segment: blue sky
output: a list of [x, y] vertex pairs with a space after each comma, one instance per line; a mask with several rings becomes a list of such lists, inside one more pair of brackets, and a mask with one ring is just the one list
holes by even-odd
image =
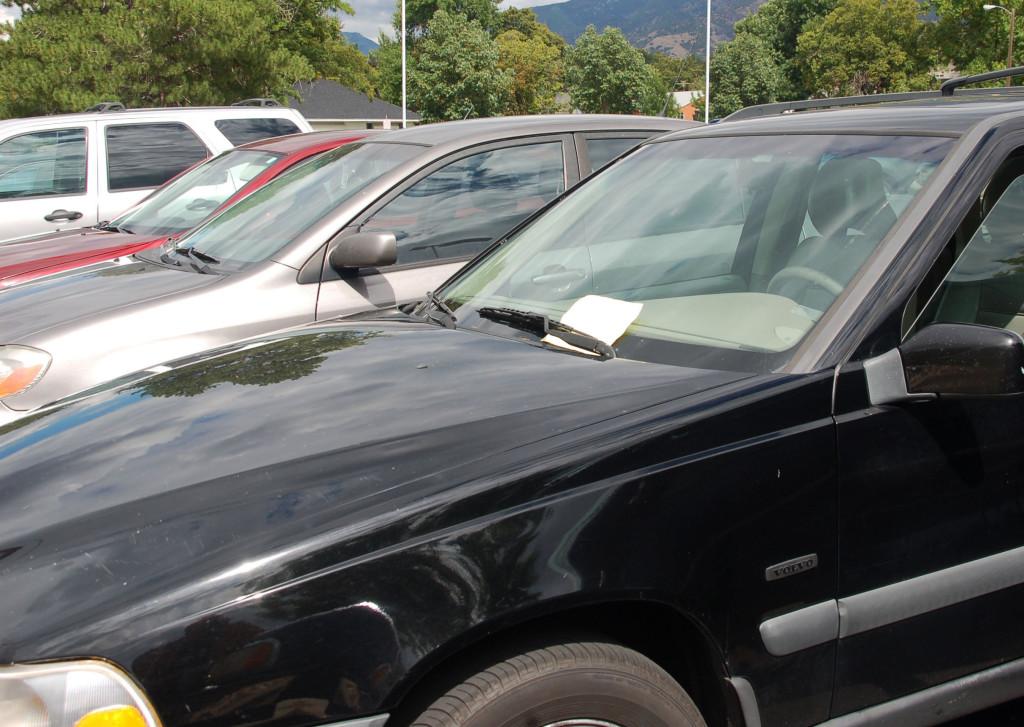
[[[395, 5], [394, 0], [350, 0], [350, 3], [356, 12], [355, 16], [344, 20], [345, 30], [358, 32], [374, 40], [378, 37], [379, 31], [384, 30], [391, 32], [391, 18]], [[502, 7], [514, 6], [519, 7], [525, 7], [549, 4], [564, 0], [505, 0]], [[16, 18], [18, 14], [17, 8], [6, 8], [0, 7], [0, 21]]]

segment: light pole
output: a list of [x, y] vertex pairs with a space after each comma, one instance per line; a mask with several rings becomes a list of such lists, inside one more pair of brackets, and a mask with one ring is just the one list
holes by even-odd
[[705, 75], [705, 95], [704, 99], [705, 111], [705, 124], [709, 123], [710, 97], [710, 67], [711, 45], [711, 0], [707, 0], [706, 17], [706, 52]]
[[407, 128], [407, 70], [406, 65], [407, 57], [406, 34], [406, 1], [402, 0], [401, 5], [401, 65], [402, 87], [402, 129]]
[[[1001, 10], [1009, 14], [1009, 34], [1007, 64], [1007, 68], [1013, 67], [1015, 32], [1015, 22], [1016, 12], [1015, 8], [1007, 8], [1001, 5], [993, 4], [983, 4], [984, 11]], [[1006, 83], [1007, 88], [1012, 86], [1012, 78], [1007, 76]]]

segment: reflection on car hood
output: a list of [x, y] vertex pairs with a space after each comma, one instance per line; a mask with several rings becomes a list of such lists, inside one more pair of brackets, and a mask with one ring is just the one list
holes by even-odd
[[99, 261], [132, 253], [147, 246], [157, 243], [166, 238], [98, 230], [94, 228], [81, 229], [50, 233], [14, 243], [0, 245], [0, 281], [31, 273], [44, 274], [65, 269], [77, 262]]
[[744, 374], [704, 371], [621, 360], [600, 361], [482, 334], [415, 323], [361, 321], [303, 329], [224, 349], [158, 374], [44, 411], [0, 429], [0, 546], [0, 660], [74, 653], [107, 654], [189, 613], [223, 604], [275, 580], [276, 552], [294, 560], [299, 543], [317, 535], [367, 527], [372, 512], [393, 515], [411, 503], [467, 481], [488, 482], [497, 454], [509, 452], [518, 470], [532, 461], [531, 448], [551, 447], [597, 423], [742, 379]]
[[96, 314], [177, 292], [197, 288], [219, 280], [221, 276], [198, 274], [126, 258], [75, 271], [70, 271], [0, 291], [0, 344], [23, 342], [31, 343], [30, 335]]

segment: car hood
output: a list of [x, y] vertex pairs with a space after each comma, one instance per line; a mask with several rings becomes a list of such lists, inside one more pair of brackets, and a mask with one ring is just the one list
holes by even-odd
[[417, 323], [362, 321], [301, 329], [226, 348], [178, 364], [168, 372], [121, 383], [86, 398], [55, 406], [0, 429], [0, 660], [48, 658], [77, 652], [115, 657], [114, 647], [130, 650], [199, 611], [216, 609], [294, 575], [303, 550], [398, 513], [459, 483], [487, 481], [498, 454], [515, 452], [516, 471], [530, 462], [529, 450], [623, 415], [741, 380], [747, 375], [616, 360], [602, 361], [487, 335]]
[[99, 230], [94, 228], [82, 228], [77, 230], [56, 232], [22, 241], [0, 245], [0, 288], [4, 287], [4, 282], [16, 279], [20, 282], [29, 278], [69, 269], [77, 264], [86, 264], [133, 253], [141, 249], [160, 243], [166, 238]]
[[221, 276], [173, 269], [131, 258], [122, 258], [80, 270], [70, 271], [0, 291], [0, 344], [25, 343], [31, 344], [33, 336], [58, 325], [69, 324], [96, 314], [158, 298], [170, 294], [205, 286], [217, 281]]

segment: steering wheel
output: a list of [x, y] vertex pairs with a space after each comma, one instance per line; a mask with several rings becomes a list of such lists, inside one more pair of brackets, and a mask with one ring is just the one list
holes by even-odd
[[802, 266], [791, 266], [779, 270], [772, 278], [767, 287], [767, 292], [773, 292], [780, 282], [790, 279], [799, 279], [820, 287], [838, 297], [843, 291], [843, 285], [826, 274], [814, 269]]

